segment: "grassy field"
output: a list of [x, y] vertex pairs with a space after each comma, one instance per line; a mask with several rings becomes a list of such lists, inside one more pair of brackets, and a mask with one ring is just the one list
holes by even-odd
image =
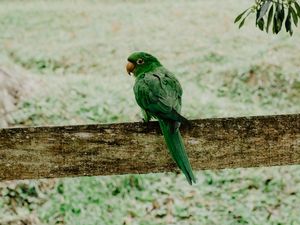
[[[165, 66], [176, 74], [184, 89], [182, 113], [189, 118], [199, 118], [290, 113], [300, 113], [300, 30], [296, 29], [292, 38], [284, 33], [277, 36], [260, 32], [254, 25], [254, 20], [249, 19], [241, 31], [232, 23], [235, 17], [253, 1], [182, 1], [157, 1], [139, 1], [135, 0], [121, 1], [35, 1], [0, 1], [0, 66], [6, 69], [27, 73], [40, 80], [37, 93], [31, 98], [20, 103], [19, 110], [11, 115], [15, 125], [52, 125], [141, 121], [141, 116], [132, 91], [133, 79], [125, 74], [126, 57], [133, 51], [141, 50], [149, 52], [158, 57]], [[29, 224], [82, 224], [86, 225], [105, 224], [272, 224], [300, 224], [299, 210], [300, 204], [300, 166], [206, 171], [195, 172], [199, 183], [190, 187], [182, 174], [160, 174], [73, 178], [0, 183], [0, 224], [17, 224], [24, 220]]]

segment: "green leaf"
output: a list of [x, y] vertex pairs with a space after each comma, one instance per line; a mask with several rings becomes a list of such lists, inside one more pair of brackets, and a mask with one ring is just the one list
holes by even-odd
[[282, 21], [279, 20], [277, 16], [276, 18], [274, 15], [273, 26], [273, 33], [278, 34], [281, 29]]
[[260, 7], [256, 12], [256, 19], [255, 22], [257, 26], [259, 20], [258, 20], [261, 9]]
[[289, 32], [291, 28], [291, 11], [289, 10], [285, 23], [286, 32]]
[[257, 23], [257, 24], [259, 28], [259, 29], [263, 31], [264, 27], [264, 20], [262, 17]]
[[275, 13], [273, 23], [273, 33], [278, 34], [282, 27], [282, 24], [284, 20], [284, 9], [283, 4], [277, 4]]
[[297, 26], [298, 22], [298, 17], [296, 12], [293, 7], [289, 6], [289, 12], [291, 12], [295, 26]]
[[294, 4], [299, 18], [300, 18], [300, 6], [295, 0]]
[[260, 21], [258, 20], [262, 19], [268, 10], [271, 3], [272, 2], [268, 0], [264, 2], [259, 11], [259, 15], [257, 20]]
[[292, 28], [291, 15], [293, 14], [291, 10], [290, 11], [290, 7], [288, 13], [288, 14], [286, 18], [285, 25], [286, 31], [289, 32], [290, 36], [292, 36], [293, 32]]
[[234, 23], [238, 22], [242, 17], [249, 9], [250, 8], [247, 9], [240, 14], [235, 18]]
[[280, 20], [283, 21], [285, 16], [285, 13], [283, 4], [280, 5], [279, 3], [280, 8], [279, 12], [279, 16], [278, 14]]
[[269, 11], [268, 15], [267, 24], [266, 30], [268, 33], [269, 27], [270, 26], [273, 16], [273, 7], [274, 9], [273, 5], [272, 5]]
[[278, 9], [278, 5], [276, 5], [276, 7], [273, 19], [273, 30], [272, 28], [273, 32], [273, 33], [277, 34], [279, 32], [277, 28], [278, 18], [278, 11], [279, 13]]
[[246, 18], [244, 18], [239, 25], [239, 29], [243, 26]]

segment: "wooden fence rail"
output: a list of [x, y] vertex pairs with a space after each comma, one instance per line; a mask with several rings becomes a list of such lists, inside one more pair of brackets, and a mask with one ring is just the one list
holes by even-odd
[[[136, 173], [152, 173], [168, 171], [172, 171], [176, 168], [166, 148], [157, 122], [152, 122], [148, 124], [134, 123], [66, 126], [54, 127], [36, 127], [0, 129], [0, 181], [19, 179], [32, 179], [57, 177], [96, 175], [106, 175]], [[193, 126], [188, 127], [183, 125], [181, 129], [191, 163], [194, 170], [266, 166], [300, 164], [300, 114], [295, 115], [260, 116], [252, 117], [204, 119], [191, 121]]]

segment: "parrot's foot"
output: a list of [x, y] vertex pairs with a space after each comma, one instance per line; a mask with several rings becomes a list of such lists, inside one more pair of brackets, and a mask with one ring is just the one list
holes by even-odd
[[148, 119], [143, 118], [142, 121], [144, 123], [149, 123], [150, 120]]
[[142, 121], [145, 131], [148, 132], [151, 128], [150, 124], [150, 120], [145, 120], [143, 117]]

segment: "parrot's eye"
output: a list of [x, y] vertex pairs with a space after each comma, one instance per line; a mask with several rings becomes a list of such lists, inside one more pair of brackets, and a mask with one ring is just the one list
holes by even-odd
[[144, 60], [140, 58], [140, 59], [137, 60], [137, 64], [139, 65], [144, 63]]

